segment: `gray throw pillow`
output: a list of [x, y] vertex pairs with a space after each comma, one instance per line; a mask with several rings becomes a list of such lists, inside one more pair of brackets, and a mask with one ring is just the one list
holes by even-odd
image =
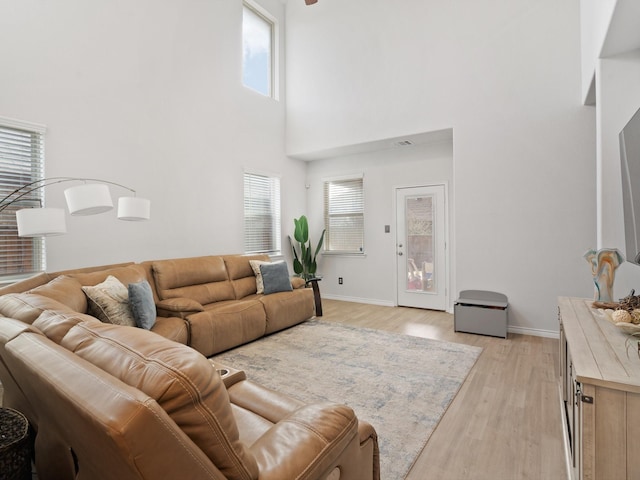
[[156, 321], [156, 309], [152, 291], [149, 283], [146, 280], [138, 283], [131, 283], [128, 285], [129, 305], [137, 326], [149, 330], [153, 327]]
[[282, 262], [276, 262], [272, 263], [268, 263], [260, 265], [260, 269], [262, 274], [264, 287], [264, 293], [265, 295], [278, 292], [288, 291], [292, 291], [292, 288], [286, 263]]

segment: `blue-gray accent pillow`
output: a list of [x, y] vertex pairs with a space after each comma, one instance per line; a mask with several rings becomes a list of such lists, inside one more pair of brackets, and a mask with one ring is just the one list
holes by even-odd
[[264, 290], [265, 295], [278, 292], [287, 291], [292, 291], [292, 288], [289, 276], [288, 268], [285, 262], [276, 262], [272, 263], [267, 263], [260, 265], [260, 270], [263, 278]]
[[128, 284], [129, 305], [137, 326], [149, 330], [153, 327], [156, 321], [156, 309], [152, 291], [149, 282], [145, 280], [141, 282], [133, 283]]

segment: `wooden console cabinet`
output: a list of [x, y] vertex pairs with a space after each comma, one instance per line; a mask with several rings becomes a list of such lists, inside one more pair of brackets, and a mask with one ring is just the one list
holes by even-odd
[[570, 472], [574, 480], [595, 480], [640, 479], [640, 359], [638, 353], [638, 339], [631, 338], [608, 321], [603, 313], [591, 307], [592, 300], [564, 297], [559, 297], [560, 346], [560, 388], [566, 423], [568, 457], [570, 461]]

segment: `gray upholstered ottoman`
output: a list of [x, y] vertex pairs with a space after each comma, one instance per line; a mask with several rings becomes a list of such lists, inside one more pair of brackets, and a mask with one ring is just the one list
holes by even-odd
[[463, 332], [507, 338], [507, 317], [508, 303], [506, 295], [495, 292], [476, 290], [466, 290], [460, 292], [460, 295], [454, 306], [454, 330], [457, 332]]

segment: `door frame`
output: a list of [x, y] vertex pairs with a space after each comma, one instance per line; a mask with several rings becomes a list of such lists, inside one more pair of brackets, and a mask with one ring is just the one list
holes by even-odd
[[392, 254], [394, 257], [394, 302], [396, 307], [399, 306], [398, 295], [398, 265], [397, 267], [398, 257], [397, 250], [399, 241], [397, 228], [397, 194], [399, 189], [444, 186], [445, 213], [444, 217], [445, 266], [444, 279], [446, 312], [453, 313], [451, 303], [451, 271], [450, 273], [451, 263], [450, 232], [450, 208], [449, 185], [449, 181], [437, 181], [417, 184], [398, 185], [394, 185], [392, 193], [392, 204], [394, 232], [394, 241]]

